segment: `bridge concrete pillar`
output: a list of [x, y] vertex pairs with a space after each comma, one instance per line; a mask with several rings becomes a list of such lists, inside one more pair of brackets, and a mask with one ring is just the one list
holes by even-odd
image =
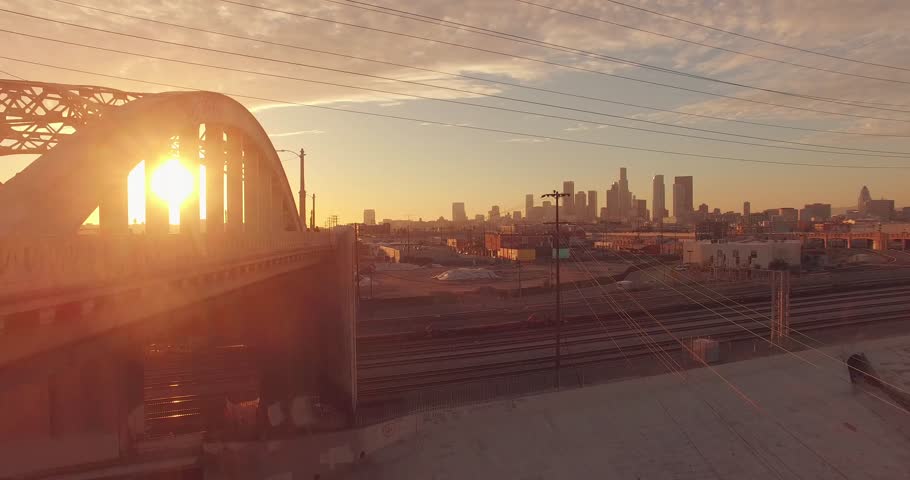
[[56, 355], [66, 358], [50, 368], [22, 366], [19, 373], [5, 372], [0, 389], [0, 450], [0, 477], [40, 476], [50, 470], [117, 460], [131, 453], [135, 441], [143, 434], [143, 402], [142, 354], [140, 349], [115, 344], [113, 340], [100, 340], [90, 346], [74, 347], [70, 351]]
[[118, 172], [110, 172], [114, 176], [101, 193], [101, 199], [99, 203], [99, 223], [102, 234], [121, 234], [127, 232], [129, 223], [128, 206], [128, 189], [127, 178]]
[[262, 185], [260, 178], [260, 163], [259, 154], [254, 150], [244, 151], [244, 231], [249, 232], [259, 232], [261, 224], [261, 208], [260, 204]]
[[223, 135], [223, 128], [217, 125], [205, 124], [205, 140], [204, 145], [205, 157], [206, 213], [206, 233], [219, 233], [224, 231], [224, 179], [225, 157], [225, 147]]
[[274, 211], [274, 200], [273, 187], [274, 183], [272, 173], [261, 172], [260, 210], [261, 222], [261, 232], [273, 232], [275, 229], [274, 222], [275, 218]]
[[180, 133], [178, 141], [181, 160], [191, 174], [193, 187], [180, 208], [180, 233], [198, 233], [200, 229], [200, 201], [199, 197], [200, 183], [199, 173], [200, 169], [199, 148], [199, 125], [194, 123], [185, 127]]
[[227, 221], [226, 230], [232, 232], [240, 232], [243, 228], [244, 207], [243, 176], [243, 153], [242, 134], [236, 130], [227, 130], [226, 155], [227, 197]]
[[169, 225], [170, 220], [169, 215], [169, 207], [166, 201], [157, 197], [152, 190], [152, 178], [154, 174], [165, 162], [169, 158], [171, 151], [165, 150], [157, 154], [152, 154], [144, 160], [145, 180], [145, 205], [146, 225], [145, 230], [146, 234], [168, 234], [170, 230]]

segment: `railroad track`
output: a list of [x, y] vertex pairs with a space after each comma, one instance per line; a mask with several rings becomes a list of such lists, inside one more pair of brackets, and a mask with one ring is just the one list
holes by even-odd
[[[358, 345], [358, 365], [366, 369], [382, 365], [384, 358], [405, 356], [419, 361], [419, 356], [450, 352], [461, 348], [476, 349], [513, 346], [518, 341], [528, 342], [552, 340], [554, 333], [554, 327], [545, 327], [487, 334], [482, 336], [445, 338], [414, 342], [408, 342], [406, 346], [400, 343], [381, 346]], [[800, 311], [812, 306], [829, 304], [838, 299], [844, 300], [854, 298], [854, 303], [872, 306], [884, 306], [907, 303], [905, 299], [892, 300], [910, 292], [910, 287], [892, 289], [864, 295], [843, 293], [799, 299], [792, 303], [791, 310]], [[611, 310], [598, 315], [602, 321], [598, 322], [593, 315], [569, 317], [568, 322], [563, 328], [564, 338], [596, 334], [600, 333], [605, 336], [603, 324], [608, 324], [608, 332], [628, 330], [622, 327], [624, 321]], [[734, 306], [719, 305], [715, 302], [705, 301], [703, 303], [728, 316], [761, 320], [760, 316], [748, 309], [757, 311], [766, 316], [770, 316], [770, 309], [766, 302], [755, 302]], [[655, 315], [665, 324], [673, 324], [696, 321], [700, 319], [717, 317], [714, 313], [706, 311], [700, 306], [696, 305], [697, 309], [676, 315], [659, 314]], [[642, 318], [637, 321], [643, 328], [656, 326], [658, 324], [649, 318]], [[833, 307], [827, 312], [837, 312], [839, 308]], [[618, 324], [620, 328], [609, 329]], [[877, 301], [885, 298], [891, 301]], [[751, 319], [747, 323], [755, 324]]]
[[[370, 325], [371, 320], [359, 320], [358, 350], [364, 352], [385, 346], [395, 348], [402, 342], [402, 334], [408, 333], [412, 338], [408, 338], [408, 342], [419, 342], [424, 333], [421, 329], [429, 325], [454, 327], [469, 324], [484, 325], [476, 323], [478, 319], [493, 318], [501, 322], [508, 321], [519, 322], [526, 319], [529, 314], [551, 312], [550, 308], [523, 309], [518, 313], [502, 313], [493, 317], [485, 313], [476, 317], [463, 313], [447, 315], [442, 320], [436, 316], [421, 316], [423, 324], [411, 318], [404, 323], [411, 326], [404, 330], [399, 329], [396, 333], [387, 335], [375, 334], [370, 335], [364, 332], [377, 332], [377, 327]], [[818, 284], [794, 287], [791, 297], [795, 299], [830, 294], [857, 294], [864, 291], [877, 290], [905, 289], [910, 288], [910, 276], [902, 275], [892, 276], [886, 274], [886, 278], [860, 279], [848, 281], [825, 281]], [[686, 308], [695, 310], [701, 308], [690, 301], [681, 301], [684, 297], [675, 292], [670, 294], [653, 297], [647, 295], [635, 294], [638, 302], [648, 305], [649, 312], [655, 313]], [[755, 288], [744, 291], [723, 290], [723, 295], [741, 303], [770, 300], [770, 292], [755, 293]], [[629, 300], [614, 292], [613, 296], [625, 311], [639, 311], [639, 307]], [[563, 310], [566, 318], [571, 318], [573, 312], [578, 316], [591, 316], [586, 305]], [[703, 294], [692, 292], [688, 286], [676, 284], [676, 288], [706, 304], [712, 301], [704, 299]], [[598, 292], [591, 294], [589, 301], [594, 307], [607, 305]], [[658, 302], [658, 298], [675, 298], [675, 302]], [[611, 310], [602, 308], [597, 314], [608, 314]], [[708, 291], [707, 295], [715, 297], [719, 294]]]
[[[534, 358], [487, 363], [479, 365], [381, 376], [358, 381], [360, 397], [366, 402], [385, 399], [416, 390], [516, 375], [524, 375], [552, 370], [554, 358], [551, 354]], [[564, 368], [582, 367], [622, 360], [626, 357], [641, 357], [653, 355], [641, 341], [636, 344], [622, 346], [622, 350], [612, 346], [605, 348], [561, 355]], [[910, 312], [902, 311], [873, 314], [864, 313], [839, 318], [800, 320], [796, 317], [791, 317], [791, 326], [801, 332], [845, 326], [854, 326], [871, 323], [904, 320], [910, 320]], [[710, 337], [724, 341], [746, 340], [769, 333], [768, 326], [749, 326], [751, 333], [739, 329], [731, 330], [734, 326], [724, 321], [728, 331], [714, 333]], [[665, 331], [662, 338], [655, 342], [666, 351], [678, 352], [681, 348], [676, 340], [669, 338]], [[635, 333], [626, 338], [638, 337]]]
[[258, 390], [258, 372], [252, 367], [247, 348], [230, 347], [200, 352], [153, 352], [146, 356], [144, 392], [146, 436], [150, 437], [201, 432], [207, 429], [213, 420], [221, 416], [226, 398], [236, 395], [251, 396]]

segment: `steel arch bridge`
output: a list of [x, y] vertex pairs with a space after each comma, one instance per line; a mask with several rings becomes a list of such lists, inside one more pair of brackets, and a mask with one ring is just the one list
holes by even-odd
[[[129, 221], [127, 210], [127, 174], [141, 161], [145, 160], [146, 179], [167, 157], [179, 154], [183, 162], [206, 166], [206, 172], [223, 171], [223, 176], [206, 174], [206, 222], [200, 223], [198, 192], [187, 200], [181, 210], [181, 232], [196, 233], [241, 232], [267, 234], [271, 232], [303, 230], [291, 190], [277, 154], [267, 134], [248, 110], [236, 101], [221, 94], [200, 91], [147, 94], [120, 91], [103, 87], [0, 80], [0, 156], [16, 154], [41, 154], [28, 167], [0, 188], [0, 235], [58, 235], [74, 233], [97, 207], [103, 233], [127, 233]], [[146, 201], [146, 233], [168, 233], [168, 207], [160, 202]]]

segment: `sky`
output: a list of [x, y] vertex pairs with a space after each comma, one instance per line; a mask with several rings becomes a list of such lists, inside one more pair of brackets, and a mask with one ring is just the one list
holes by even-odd
[[[874, 167], [906, 165], [906, 158], [812, 152], [725, 143], [618, 128], [622, 126], [790, 147], [824, 149], [685, 130], [679, 126], [792, 142], [890, 152], [910, 152], [910, 138], [830, 133], [910, 135], [910, 43], [906, 27], [910, 22], [910, 3], [902, 1], [740, 0], [624, 0], [636, 5], [721, 29], [821, 53], [894, 67], [876, 66], [794, 50], [701, 27], [602, 0], [533, 0], [539, 4], [775, 61], [710, 48], [510, 0], [363, 0], [373, 4], [575, 49], [551, 49], [360, 9], [345, 0], [240, 0], [247, 3], [326, 19], [321, 21], [214, 0], [122, 2], [72, 1], [139, 17], [313, 49], [576, 95], [570, 96], [187, 30], [91, 10], [52, 0], [0, 0], [0, 29], [169, 58], [299, 78], [305, 81], [213, 69], [96, 50], [0, 32], [0, 56], [101, 73], [297, 103], [284, 104], [237, 98], [253, 111], [277, 149], [307, 150], [307, 191], [317, 195], [317, 222], [334, 213], [342, 222], [361, 221], [363, 208], [375, 208], [378, 218], [451, 218], [451, 202], [465, 202], [469, 217], [498, 205], [505, 212], [524, 208], [524, 195], [560, 189], [564, 180], [575, 180], [576, 190], [597, 190], [601, 208], [620, 167], [628, 167], [630, 189], [650, 204], [652, 175], [663, 174], [670, 184], [674, 175], [694, 175], [694, 203], [740, 212], [743, 201], [751, 201], [753, 211], [816, 202], [853, 206], [862, 185], [868, 185], [873, 198], [890, 198], [910, 206], [906, 169], [852, 169], [752, 163], [606, 147], [595, 143], [761, 161]], [[129, 91], [154, 92], [169, 88], [67, 71], [0, 58], [1, 71], [35, 81], [104, 85]], [[12, 11], [86, 26], [260, 57], [252, 58], [150, 42], [16, 15]], [[0, 159], [0, 182], [26, 168], [33, 156], [11, 156]], [[608, 103], [602, 100], [771, 125], [759, 126]], [[476, 47], [482, 51], [349, 26], [345, 23]], [[288, 154], [285, 169], [293, 192], [298, 191], [298, 163]], [[862, 106], [783, 95], [769, 90], [868, 103]], [[603, 59], [617, 58], [691, 74], [683, 76]], [[726, 98], [608, 76], [603, 73], [733, 97]], [[351, 110], [418, 119], [410, 121], [357, 114]], [[691, 77], [694, 75], [765, 89], [746, 88]], [[512, 112], [464, 104], [522, 110]], [[494, 128], [498, 133], [463, 127]], [[495, 95], [534, 103], [483, 96]], [[309, 65], [290, 65], [262, 58]], [[338, 109], [316, 109], [299, 103]]]

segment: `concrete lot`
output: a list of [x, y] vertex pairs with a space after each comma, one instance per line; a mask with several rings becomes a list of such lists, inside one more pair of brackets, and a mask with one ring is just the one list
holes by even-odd
[[[905, 336], [824, 348], [829, 357], [816, 352], [801, 352], [804, 362], [788, 354], [689, 371], [686, 378], [669, 374], [479, 406], [433, 412], [434, 420], [409, 440], [372, 454], [358, 465], [351, 478], [387, 479], [416, 478], [426, 479], [497, 478], [546, 479], [552, 478], [681, 479], [735, 478], [866, 478], [885, 479], [910, 478], [910, 415], [855, 388], [848, 380], [846, 368], [838, 361], [855, 352], [864, 351], [882, 374], [905, 388], [910, 382], [910, 337]], [[724, 381], [734, 384], [742, 395]]]

